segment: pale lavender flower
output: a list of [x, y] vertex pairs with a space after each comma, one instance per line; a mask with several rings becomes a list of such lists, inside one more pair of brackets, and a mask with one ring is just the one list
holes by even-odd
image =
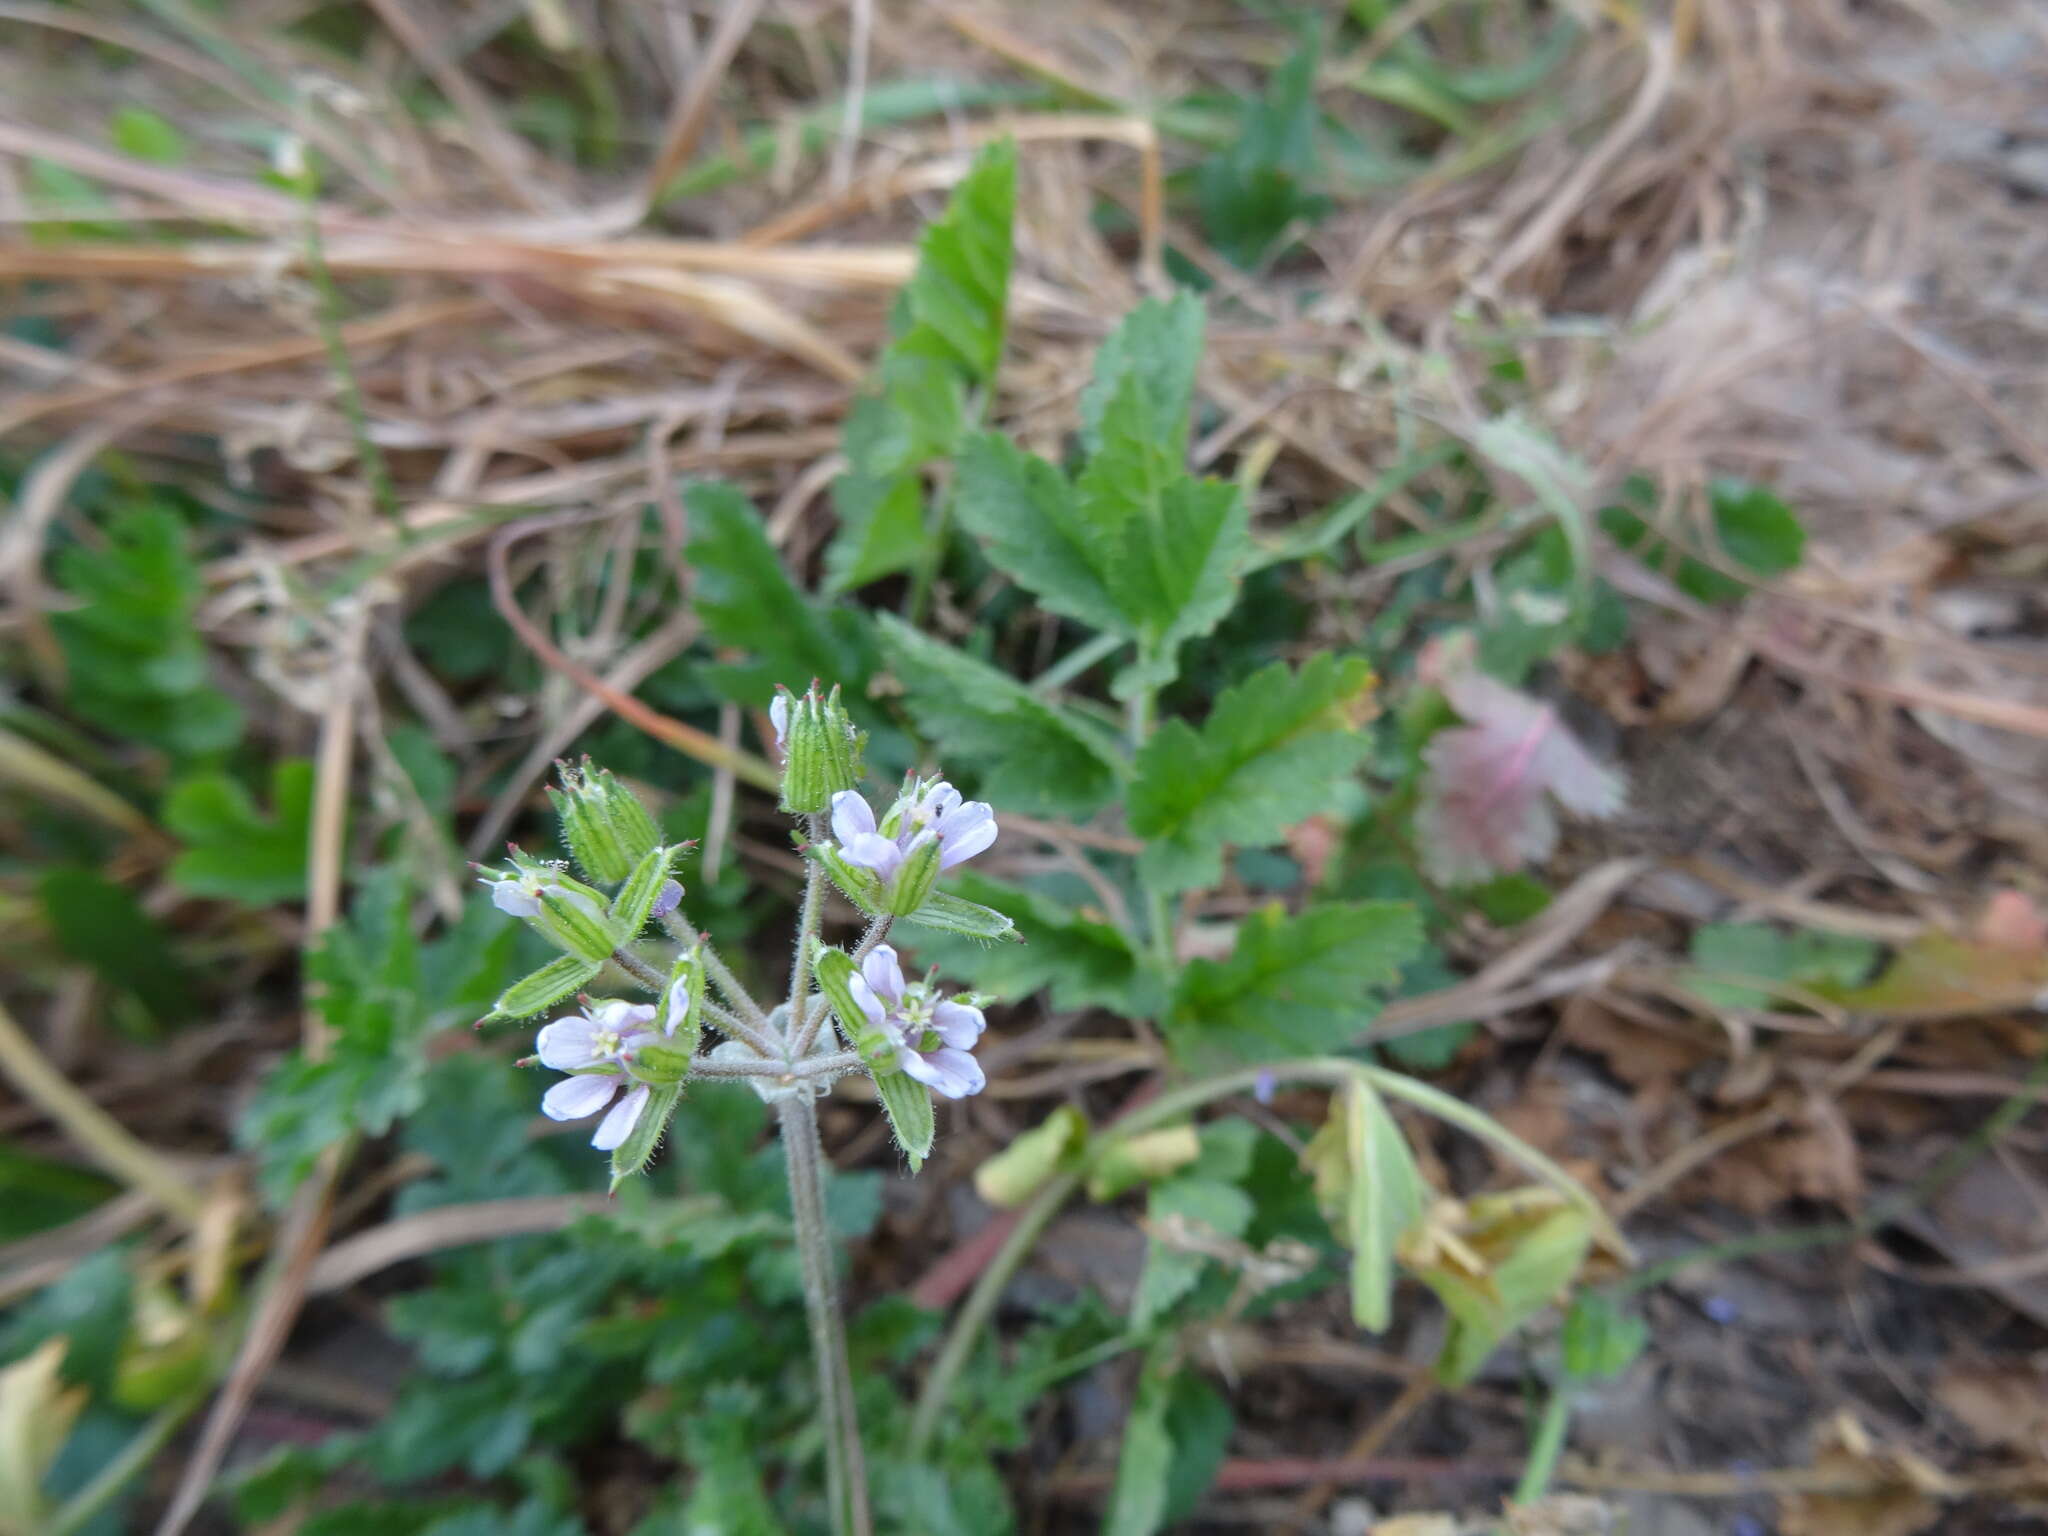
[[986, 1081], [984, 1072], [970, 1052], [986, 1028], [982, 1010], [956, 1000], [942, 1000], [927, 981], [907, 981], [893, 946], [879, 945], [865, 958], [860, 972], [848, 982], [856, 1004], [897, 1044], [897, 1068], [949, 1098], [961, 1098], [981, 1091]]
[[677, 909], [681, 902], [685, 893], [683, 886], [677, 881], [672, 879], [664, 882], [658, 891], [650, 912], [651, 917], [660, 918]]
[[775, 736], [775, 746], [779, 754], [784, 751], [789, 725], [789, 697], [786, 693], [778, 691], [771, 700], [769, 707], [769, 713]]
[[998, 831], [991, 806], [985, 802], [963, 802], [958, 790], [945, 781], [933, 779], [912, 782], [878, 825], [871, 808], [858, 791], [842, 791], [832, 797], [832, 827], [842, 857], [850, 864], [871, 869], [886, 885], [914, 849], [935, 839], [940, 846], [939, 869], [950, 869], [993, 845]]
[[587, 1004], [584, 1012], [551, 1022], [540, 1030], [535, 1044], [540, 1062], [548, 1067], [572, 1074], [548, 1089], [542, 1100], [542, 1113], [560, 1122], [605, 1113], [591, 1142], [598, 1150], [613, 1150], [629, 1137], [650, 1099], [649, 1087], [626, 1075], [632, 1054], [640, 1044], [659, 1038], [648, 1026], [656, 1020], [657, 1008], [614, 999]]

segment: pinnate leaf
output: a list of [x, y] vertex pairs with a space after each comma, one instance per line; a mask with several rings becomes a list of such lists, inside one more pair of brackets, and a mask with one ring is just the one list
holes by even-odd
[[952, 935], [921, 935], [909, 941], [921, 963], [938, 963], [943, 973], [1005, 1000], [1021, 1000], [1047, 987], [1054, 1007], [1065, 1011], [1100, 1006], [1140, 1015], [1151, 1013], [1155, 999], [1148, 998], [1135, 954], [1127, 937], [1103, 916], [1076, 909], [1037, 892], [986, 877], [969, 868], [950, 877], [953, 893], [1011, 919], [1026, 942], [994, 945]]
[[948, 763], [963, 763], [980, 772], [982, 789], [992, 802], [1021, 811], [1080, 816], [1100, 808], [1117, 790], [1123, 769], [1111, 736], [1093, 722], [1042, 699], [999, 670], [926, 636], [886, 613], [879, 617], [880, 635], [890, 668], [904, 688], [904, 703], [927, 736], [944, 743]]
[[1141, 305], [1104, 344], [1083, 407], [1087, 461], [1071, 484], [1059, 469], [993, 437], [975, 439], [963, 457], [957, 507], [962, 523], [989, 544], [993, 561], [1052, 610], [1136, 642], [1139, 657], [1113, 680], [1112, 691], [1125, 698], [1173, 680], [1182, 642], [1209, 632], [1230, 609], [1251, 547], [1244, 501], [1232, 484], [1195, 477], [1186, 467], [1188, 418], [1201, 342], [1201, 311], [1193, 298]]
[[903, 355], [936, 357], [953, 365], [980, 384], [993, 380], [1004, 343], [1006, 306], [1011, 268], [1016, 159], [1014, 142], [1004, 138], [986, 146], [955, 191], [944, 214], [923, 232], [917, 269], [898, 299], [897, 322], [901, 329], [892, 348]]
[[1372, 670], [1362, 659], [1324, 655], [1295, 672], [1276, 662], [1223, 694], [1199, 731], [1178, 719], [1158, 728], [1140, 753], [1129, 799], [1130, 827], [1149, 843], [1140, 861], [1148, 880], [1166, 890], [1212, 885], [1220, 879], [1225, 844], [1270, 844], [1295, 824], [1329, 808], [1335, 793], [1366, 752], [1369, 742], [1357, 726], [1374, 684]]
[[239, 781], [222, 772], [191, 774], [174, 785], [163, 806], [163, 822], [187, 845], [169, 867], [172, 882], [193, 895], [227, 898], [258, 905], [302, 897], [305, 889], [314, 770], [305, 759], [286, 759], [272, 767], [270, 813], [262, 811]]
[[686, 554], [696, 574], [696, 605], [709, 637], [721, 647], [749, 653], [754, 660], [705, 668], [706, 676], [729, 697], [757, 708], [777, 684], [819, 678], [859, 692], [873, 668], [872, 646], [859, 615], [848, 608], [830, 608], [813, 602], [791, 581], [754, 508], [741, 492], [725, 483], [701, 483], [685, 492], [692, 534]]
[[1168, 1041], [1185, 1060], [1278, 1059], [1337, 1049], [1360, 1036], [1379, 1010], [1380, 995], [1397, 981], [1400, 967], [1420, 951], [1424, 939], [1418, 913], [1406, 903], [1381, 901], [1324, 905], [1289, 918], [1277, 903], [1249, 915], [1240, 926], [1236, 949], [1226, 960], [1192, 960], [1183, 972], [1167, 1017]]

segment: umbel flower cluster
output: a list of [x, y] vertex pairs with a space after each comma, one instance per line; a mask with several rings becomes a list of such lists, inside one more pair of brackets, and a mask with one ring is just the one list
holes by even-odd
[[[899, 923], [1001, 940], [1016, 937], [1006, 916], [937, 889], [942, 874], [989, 848], [998, 837], [994, 812], [937, 777], [911, 777], [879, 816], [860, 790], [864, 741], [834, 691], [823, 695], [815, 683], [800, 697], [780, 688], [769, 708], [781, 778], [780, 807], [798, 819], [809, 872], [787, 994], [765, 1007], [688, 918], [675, 868], [690, 845], [664, 843], [657, 824], [634, 794], [604, 769], [561, 765], [559, 786], [550, 791], [575, 869], [510, 849], [509, 867], [478, 870], [498, 910], [529, 923], [560, 955], [506, 989], [486, 1021], [554, 1015], [539, 1031], [532, 1063], [566, 1074], [542, 1094], [541, 1110], [558, 1121], [598, 1118], [591, 1144], [612, 1155], [614, 1184], [646, 1167], [690, 1081], [743, 1079], [769, 1102], [809, 1101], [846, 1073], [866, 1072], [913, 1168], [929, 1153], [934, 1127], [932, 1093], [955, 1099], [981, 1091], [986, 1079], [972, 1052], [986, 1025], [974, 998], [946, 995], [932, 975], [910, 980], [890, 938]], [[829, 883], [866, 919], [859, 942], [843, 949], [822, 942]], [[629, 986], [643, 998], [608, 995]]]

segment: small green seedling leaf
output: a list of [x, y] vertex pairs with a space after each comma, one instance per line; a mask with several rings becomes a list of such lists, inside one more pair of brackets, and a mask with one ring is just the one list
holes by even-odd
[[1576, 1380], [1596, 1381], [1614, 1378], [1627, 1369], [1646, 1347], [1649, 1336], [1648, 1325], [1639, 1315], [1624, 1310], [1598, 1291], [1586, 1290], [1576, 1296], [1566, 1316], [1561, 1335], [1562, 1359], [1565, 1371]]

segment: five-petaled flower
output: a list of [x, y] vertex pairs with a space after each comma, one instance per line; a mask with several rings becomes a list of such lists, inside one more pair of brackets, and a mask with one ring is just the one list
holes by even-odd
[[928, 981], [907, 981], [894, 948], [880, 944], [866, 958], [849, 984], [856, 1003], [896, 1046], [895, 1067], [949, 1098], [961, 1098], [981, 1091], [986, 1081], [982, 1068], [970, 1052], [986, 1028], [981, 1009], [957, 1000], [942, 1000]]
[[542, 1113], [558, 1121], [575, 1120], [606, 1112], [591, 1142], [602, 1151], [616, 1149], [630, 1135], [649, 1102], [650, 1088], [629, 1076], [634, 1049], [661, 1036], [651, 1027], [657, 1018], [657, 1007], [616, 1000], [586, 1002], [584, 1011], [549, 1023], [540, 1030], [535, 1044], [541, 1064], [572, 1075], [550, 1087], [542, 1098]]
[[868, 802], [857, 791], [842, 791], [832, 797], [832, 828], [845, 862], [871, 870], [887, 885], [910, 856], [927, 844], [937, 842], [939, 870], [949, 869], [985, 850], [996, 841], [998, 829], [991, 806], [984, 801], [964, 802], [959, 792], [946, 781], [931, 779], [911, 782], [878, 825]]

